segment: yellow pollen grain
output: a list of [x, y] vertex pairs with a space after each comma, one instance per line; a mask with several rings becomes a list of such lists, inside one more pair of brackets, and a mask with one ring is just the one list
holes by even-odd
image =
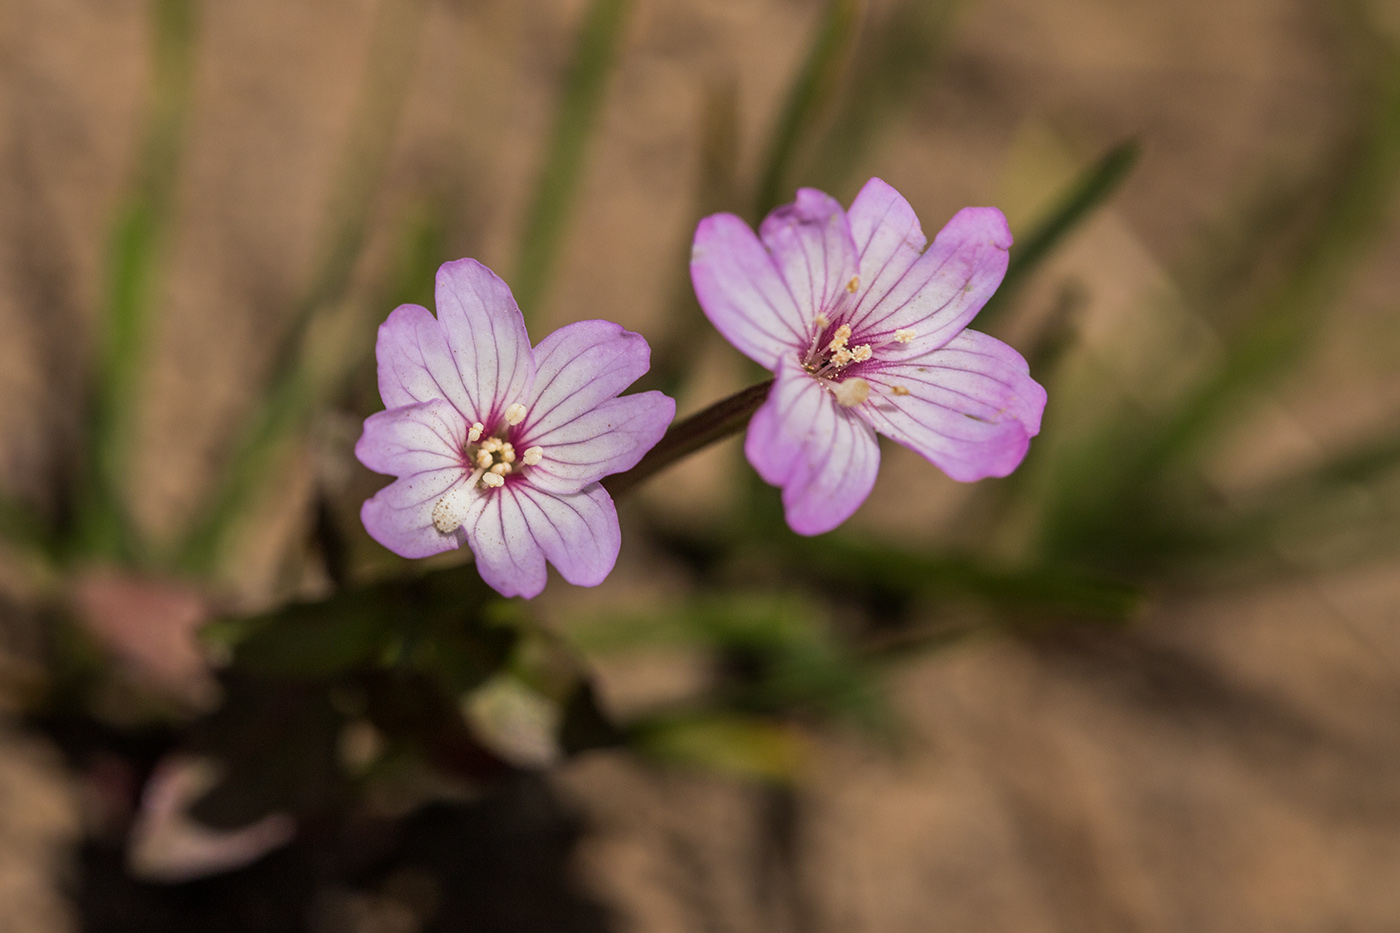
[[900, 385], [893, 385], [891, 389], [892, 394], [896, 396], [906, 396], [910, 395], [910, 391], [907, 387]]
[[537, 464], [542, 460], [544, 451], [541, 446], [533, 446], [524, 450], [523, 457], [523, 463], [528, 466], [532, 466]]
[[851, 357], [854, 362], [862, 362], [871, 358], [873, 351], [869, 345], [862, 345], [855, 348], [851, 351]]
[[896, 341], [902, 344], [906, 344], [912, 341], [916, 335], [915, 331], [911, 329], [898, 329], [895, 336]]
[[846, 380], [834, 386], [832, 391], [838, 403], [844, 407], [850, 408], [861, 404], [868, 399], [871, 389], [870, 384], [864, 379], [856, 378]]
[[843, 366], [852, 361], [853, 357], [852, 353], [844, 347], [836, 349], [831, 358], [831, 363], [837, 366]]
[[519, 425], [525, 418], [527, 411], [524, 405], [520, 403], [514, 403], [505, 410], [505, 418], [508, 424], [513, 425]]
[[847, 284], [846, 289], [849, 293], [853, 294], [859, 289], [859, 275], [852, 277]]
[[482, 476], [481, 483], [487, 487], [496, 488], [504, 485], [504, 477], [494, 472], [488, 472]]

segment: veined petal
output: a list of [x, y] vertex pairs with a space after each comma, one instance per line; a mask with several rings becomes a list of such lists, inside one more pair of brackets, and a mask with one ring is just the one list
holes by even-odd
[[534, 351], [536, 373], [531, 399], [526, 402], [527, 414], [517, 433], [522, 446], [543, 442], [535, 438], [547, 438], [552, 431], [563, 427], [615, 397], [649, 369], [649, 347], [643, 337], [611, 322], [592, 320], [567, 325], [547, 336]]
[[734, 214], [717, 214], [704, 218], [698, 225], [692, 247], [690, 270], [696, 296], [707, 318], [726, 339], [749, 358], [771, 370], [782, 355], [806, 344], [814, 309], [799, 307], [766, 249], [748, 224]]
[[394, 310], [379, 329], [376, 347], [379, 389], [386, 408], [394, 408], [435, 399], [446, 399], [467, 417], [474, 406], [436, 318], [425, 308], [415, 305], [403, 305]]
[[830, 392], [793, 360], [782, 364], [768, 399], [751, 420], [745, 442], [745, 452], [751, 464], [768, 483], [781, 486], [788, 525], [799, 534], [814, 535], [836, 528], [860, 506], [872, 490], [879, 467], [879, 451], [874, 430], [853, 410], [838, 405]]
[[398, 479], [363, 504], [360, 518], [371, 537], [385, 547], [405, 558], [421, 558], [453, 549], [461, 545], [460, 532], [444, 534], [437, 530], [433, 521], [433, 511], [438, 501], [452, 489], [466, 482], [469, 476], [461, 467], [455, 467], [418, 473]]
[[995, 208], [972, 207], [961, 209], [937, 235], [933, 243], [883, 295], [870, 294], [850, 321], [859, 342], [880, 344], [903, 328], [914, 332], [913, 340], [903, 346], [899, 354], [904, 359], [948, 344], [973, 318], [999, 286], [1007, 266], [1011, 235], [1003, 214]]
[[510, 483], [481, 496], [470, 512], [465, 523], [467, 541], [475, 557], [479, 573], [484, 581], [503, 596], [523, 596], [529, 599], [542, 591], [547, 581], [544, 552], [532, 534], [517, 491], [518, 483]]
[[524, 401], [535, 375], [530, 345], [523, 318], [507, 285], [483, 265], [469, 258], [443, 264], [438, 270], [435, 294], [439, 324], [459, 373], [472, 410], [463, 413], [472, 421], [482, 421], [489, 429], [500, 422], [508, 405]]
[[661, 439], [675, 415], [675, 401], [659, 392], [652, 391], [610, 400], [541, 436], [525, 435], [517, 446], [522, 450], [538, 444], [542, 450], [542, 460], [528, 470], [531, 484], [555, 494], [574, 493], [605, 476], [630, 469]]
[[832, 311], [841, 300], [852, 300], [852, 287], [857, 288], [857, 252], [844, 210], [833, 197], [816, 189], [804, 188], [798, 190], [795, 202], [775, 209], [764, 219], [759, 232], [798, 307], [804, 311], [802, 333], [804, 337], [797, 346], [804, 348], [813, 328], [811, 321], [819, 311]]
[[375, 413], [365, 420], [363, 433], [355, 448], [356, 457], [368, 468], [376, 472], [398, 476], [462, 466], [462, 454], [466, 440], [466, 428], [461, 415], [451, 403], [443, 399], [434, 399]]
[[1016, 351], [996, 339], [974, 331], [964, 331], [944, 348], [906, 362], [873, 368], [865, 377], [876, 389], [860, 410], [881, 433], [924, 456], [957, 481], [972, 481], [991, 476], [1006, 476], [1023, 460], [1031, 437], [1038, 433], [1046, 398], [1045, 390], [1029, 376], [1026, 363]]
[[899, 192], [879, 178], [871, 178], [863, 187], [852, 204], [847, 217], [859, 261], [860, 284], [856, 314], [864, 307], [874, 307], [905, 274], [926, 248], [927, 241], [915, 212]]
[[509, 487], [536, 543], [565, 580], [576, 586], [595, 586], [601, 583], [611, 571], [619, 554], [621, 538], [616, 510], [610, 495], [599, 485], [593, 484], [571, 495], [553, 495], [532, 487], [532, 483], [520, 482]]

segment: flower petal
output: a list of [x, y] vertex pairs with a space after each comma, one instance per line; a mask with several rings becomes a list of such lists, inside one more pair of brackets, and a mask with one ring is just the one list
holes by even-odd
[[995, 208], [968, 207], [958, 212], [937, 235], [933, 243], [884, 294], [865, 294], [850, 322], [857, 341], [877, 345], [892, 340], [897, 329], [913, 329], [915, 338], [900, 349], [899, 358], [908, 358], [948, 344], [973, 318], [999, 286], [1007, 266], [1011, 235], [1003, 214]]
[[463, 418], [450, 402], [442, 399], [403, 406], [375, 413], [365, 421], [363, 434], [355, 446], [356, 457], [368, 468], [376, 472], [398, 476], [462, 466], [462, 454], [466, 440]]
[[543, 449], [542, 461], [529, 469], [530, 483], [554, 494], [574, 493], [605, 476], [631, 469], [661, 438], [675, 416], [675, 402], [657, 390], [609, 400], [579, 417], [539, 437], [529, 436], [516, 446], [522, 450], [536, 444]]
[[507, 285], [485, 266], [469, 258], [443, 264], [438, 270], [435, 293], [439, 324], [462, 380], [471, 409], [463, 414], [486, 425], [488, 430], [496, 429], [509, 405], [523, 400], [530, 388], [534, 372], [528, 335], [519, 309]]
[[697, 299], [709, 320], [730, 343], [758, 364], [772, 370], [781, 356], [806, 343], [813, 309], [800, 309], [767, 251], [747, 223], [733, 214], [717, 214], [704, 218], [698, 225], [692, 247], [690, 270]]
[[811, 322], [818, 311], [832, 311], [841, 300], [851, 300], [849, 289], [857, 273], [857, 252], [844, 210], [833, 197], [816, 189], [804, 188], [798, 190], [795, 202], [775, 209], [764, 219], [759, 232], [798, 307], [804, 312], [799, 348], [805, 348], [812, 328]]
[[416, 305], [404, 305], [395, 309], [379, 328], [376, 349], [379, 389], [386, 408], [393, 408], [434, 399], [447, 399], [466, 416], [472, 412], [473, 405], [437, 320], [427, 309]]
[[459, 532], [444, 534], [437, 530], [433, 521], [433, 511], [438, 501], [452, 489], [467, 480], [468, 474], [460, 467], [418, 473], [401, 478], [381, 490], [363, 504], [361, 511], [362, 522], [373, 540], [406, 559], [425, 557], [459, 547], [462, 540]]
[[879, 178], [871, 178], [857, 195], [847, 215], [853, 240], [859, 258], [860, 306], [873, 306], [900, 280], [925, 249], [927, 241], [915, 212], [899, 192]]
[[551, 431], [564, 426], [618, 395], [649, 369], [649, 348], [644, 338], [611, 322], [592, 320], [567, 325], [547, 336], [534, 350], [536, 374], [526, 418], [516, 433], [521, 444], [540, 443]]
[[1038, 433], [1046, 398], [1045, 390], [1029, 376], [1026, 363], [1015, 350], [988, 335], [965, 330], [944, 348], [903, 363], [874, 367], [863, 375], [877, 390], [861, 408], [876, 430], [929, 459], [955, 480], [968, 481], [1009, 474], [1020, 464], [1028, 448], [1030, 438]]
[[838, 405], [829, 390], [805, 372], [795, 359], [782, 365], [768, 399], [751, 420], [745, 443], [746, 457], [766, 482], [782, 487], [787, 523], [796, 532], [809, 536], [836, 528], [858, 508], [872, 490], [879, 467], [879, 450], [873, 429], [853, 410]]
[[531, 483], [519, 480], [492, 492], [468, 520], [468, 541], [476, 557], [482, 578], [502, 595], [532, 597], [542, 591], [547, 581], [545, 559], [554, 564], [567, 582], [588, 587], [601, 583], [615, 564], [621, 539], [615, 508], [606, 491], [596, 484], [572, 495], [556, 496], [531, 487]]

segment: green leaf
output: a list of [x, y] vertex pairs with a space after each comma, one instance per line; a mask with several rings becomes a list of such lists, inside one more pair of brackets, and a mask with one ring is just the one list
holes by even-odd
[[631, 731], [631, 745], [636, 750], [666, 763], [708, 769], [757, 780], [789, 784], [796, 779], [811, 755], [808, 741], [796, 728], [770, 720], [723, 714], [701, 714], [663, 718], [636, 725]]
[[579, 34], [572, 64], [564, 83], [549, 142], [528, 213], [514, 273], [511, 280], [513, 293], [528, 321], [547, 297], [556, 260], [571, 216], [589, 145], [632, 5], [631, 0], [592, 0]]
[[802, 66], [796, 76], [774, 125], [756, 192], [755, 217], [760, 218], [788, 198], [787, 188], [795, 159], [821, 119], [831, 108], [856, 41], [861, 17], [866, 5], [865, 0], [829, 0]]

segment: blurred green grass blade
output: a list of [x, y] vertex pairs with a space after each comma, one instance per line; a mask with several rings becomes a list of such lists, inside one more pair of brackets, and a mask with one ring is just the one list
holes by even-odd
[[314, 272], [292, 311], [291, 320], [274, 361], [269, 389], [256, 404], [218, 482], [177, 549], [175, 561], [180, 571], [205, 574], [214, 568], [238, 520], [277, 470], [289, 445], [301, 434], [315, 409], [338, 379], [356, 365], [358, 358], [327, 361], [327, 353], [315, 353], [316, 328], [343, 306], [366, 236], [369, 219], [391, 151], [410, 81], [426, 11], [426, 0], [380, 0], [360, 94], [331, 193]]
[[579, 33], [572, 63], [564, 82], [547, 149], [526, 219], [511, 288], [528, 322], [547, 296], [551, 279], [571, 216], [586, 161], [587, 149], [594, 130], [632, 6], [632, 0], [591, 0]]
[[766, 782], [789, 783], [795, 781], [811, 755], [809, 743], [795, 727], [774, 720], [719, 712], [659, 717], [633, 725], [629, 730], [631, 747], [643, 754], [668, 764], [714, 771]]
[[163, 260], [173, 214], [180, 156], [191, 97], [197, 33], [197, 13], [195, 0], [153, 0], [151, 5], [152, 39], [152, 77], [142, 138], [130, 187], [123, 199], [107, 249], [106, 288], [100, 315], [100, 340], [85, 443], [87, 457], [76, 510], [76, 546], [79, 552], [114, 559], [132, 559], [137, 547], [124, 503], [142, 379], [147, 366], [154, 311], [158, 303]]
[[977, 327], [984, 329], [1011, 305], [1016, 295], [1031, 275], [1064, 239], [1112, 196], [1136, 164], [1141, 149], [1136, 141], [1129, 140], [1112, 148], [1077, 178], [1061, 196], [1055, 206], [1026, 233], [1019, 236], [1012, 249], [1007, 272], [999, 288], [977, 316]]
[[795, 159], [821, 119], [831, 108], [857, 40], [859, 26], [866, 4], [865, 0], [829, 0], [802, 66], [797, 74], [774, 124], [755, 194], [754, 219], [762, 218], [774, 207], [790, 198], [787, 187], [790, 182]]
[[887, 128], [896, 124], [931, 80], [943, 59], [943, 53], [955, 13], [963, 6], [962, 0], [904, 0], [866, 29], [858, 42], [847, 85], [835, 115], [810, 160], [810, 169], [804, 173], [815, 187], [836, 192], [847, 185], [869, 149]]

